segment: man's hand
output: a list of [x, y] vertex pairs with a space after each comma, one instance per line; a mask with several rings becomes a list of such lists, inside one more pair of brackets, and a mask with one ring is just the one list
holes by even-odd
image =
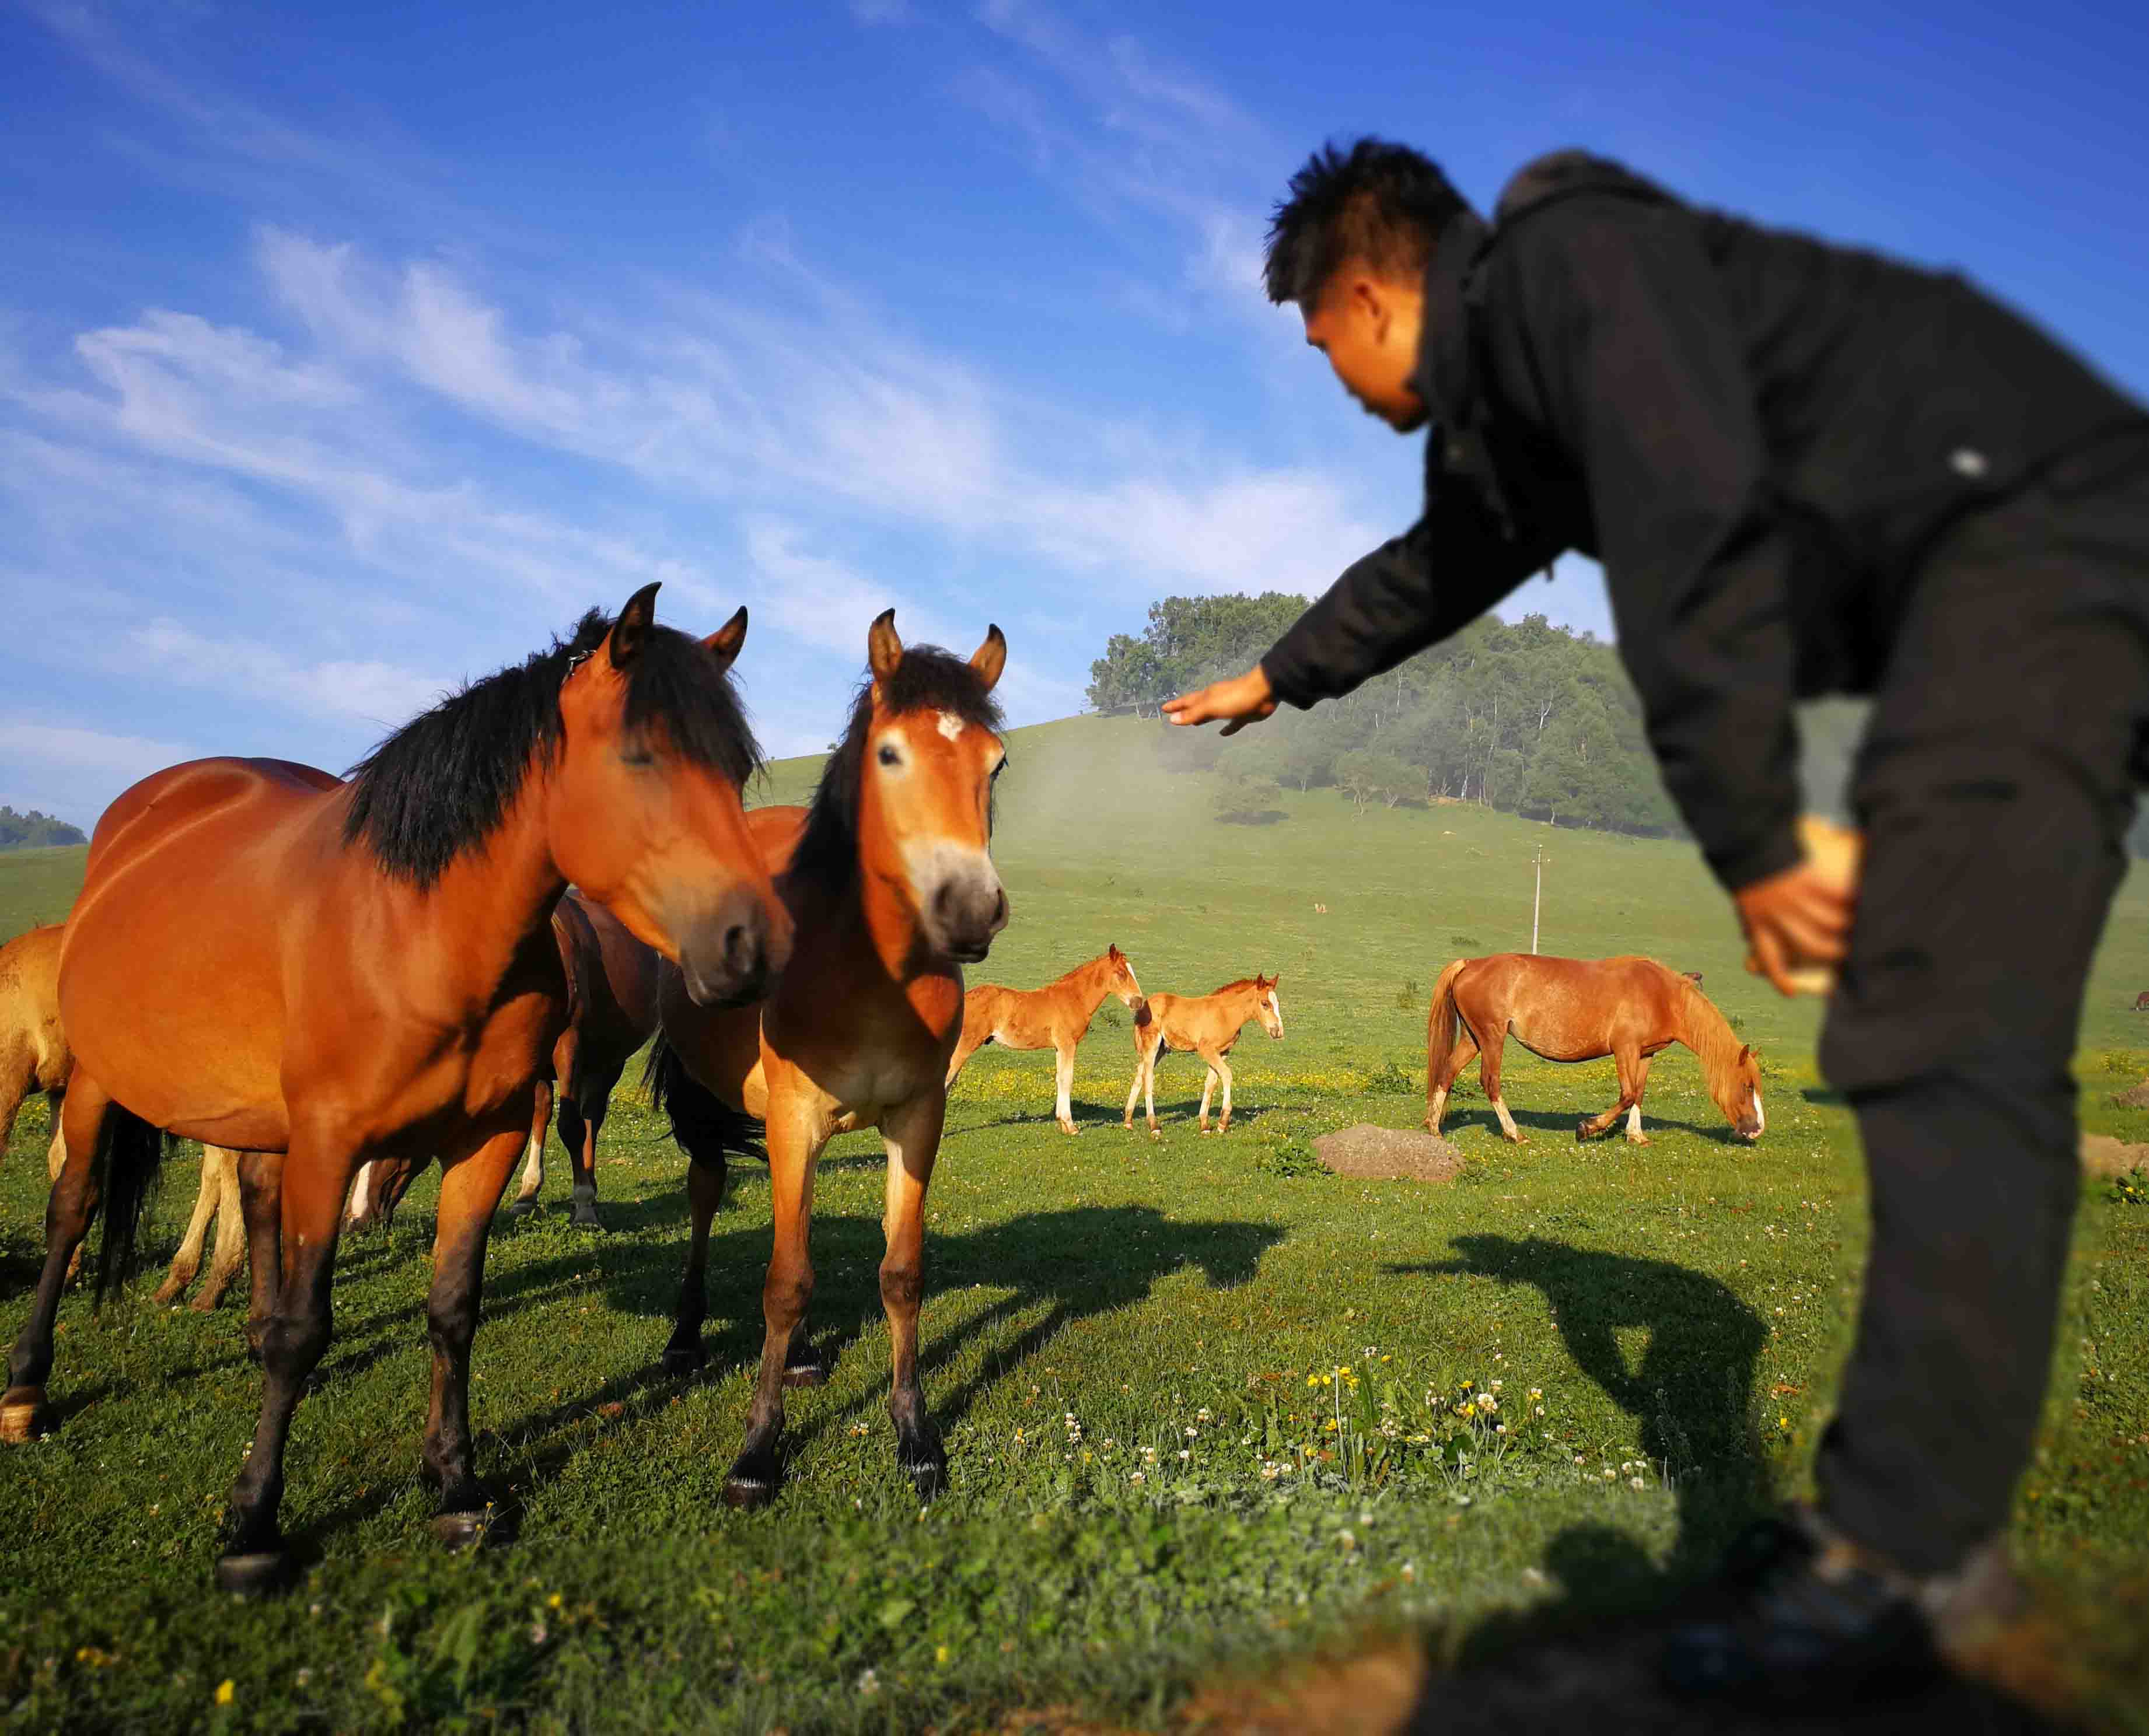
[[1165, 718], [1176, 725], [1195, 725], [1220, 719], [1227, 720], [1221, 734], [1227, 736], [1251, 724], [1269, 717], [1276, 709], [1276, 701], [1266, 674], [1258, 665], [1245, 675], [1216, 682], [1166, 702], [1162, 709]]
[[1788, 996], [1812, 984], [1794, 981], [1794, 972], [1835, 966], [1845, 957], [1855, 909], [1855, 891], [1809, 859], [1739, 890], [1733, 896], [1751, 950], [1751, 961], [1780, 992]]

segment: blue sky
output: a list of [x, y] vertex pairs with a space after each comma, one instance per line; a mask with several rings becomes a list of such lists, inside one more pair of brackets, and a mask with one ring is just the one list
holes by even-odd
[[[2147, 8], [1538, 6], [1091, 5], [1071, 0], [845, 0], [786, 5], [256, 6], [0, 3], [0, 595], [13, 634], [0, 707], [0, 800], [87, 823], [134, 777], [202, 752], [269, 753], [340, 768], [451, 682], [486, 672], [656, 577], [664, 617], [706, 631], [743, 600], [754, 623], [740, 672], [769, 747], [818, 749], [838, 724], [873, 615], [893, 604], [902, 631], [969, 650], [997, 620], [1013, 648], [1004, 694], [1018, 723], [1077, 710], [1090, 658], [1165, 591], [1324, 588], [1344, 564], [1415, 515], [1417, 454], [1353, 409], [1256, 282], [1267, 207], [1319, 139], [1372, 130], [1421, 144], [1482, 204], [1529, 155], [1575, 143], [1617, 156], [1698, 199], [1970, 271], [2138, 391], [2148, 391]], [[1576, 561], [1516, 602], [1603, 631], [1607, 617], [1594, 570]]]

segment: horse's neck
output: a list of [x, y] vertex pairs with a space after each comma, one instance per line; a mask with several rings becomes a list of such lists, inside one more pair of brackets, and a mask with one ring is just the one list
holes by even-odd
[[1721, 1109], [1730, 1086], [1737, 1037], [1723, 1014], [1688, 985], [1681, 984], [1679, 1015], [1680, 1038], [1703, 1063], [1705, 1087]]
[[1077, 1004], [1085, 1017], [1092, 1017], [1111, 991], [1113, 975], [1109, 955], [1090, 961], [1068, 974], [1064, 981], [1070, 984], [1077, 997]]
[[487, 1002], [536, 946], [556, 959], [561, 951], [552, 927], [552, 915], [567, 884], [550, 849], [543, 775], [532, 772], [500, 825], [478, 845], [456, 856], [425, 896], [420, 919], [452, 942], [439, 951], [453, 961], [471, 999]]

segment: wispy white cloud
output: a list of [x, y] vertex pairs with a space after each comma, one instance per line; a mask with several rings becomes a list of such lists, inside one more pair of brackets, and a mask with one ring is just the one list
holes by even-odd
[[449, 681], [376, 660], [333, 659], [310, 662], [244, 637], [219, 637], [198, 632], [169, 619], [158, 619], [128, 630], [123, 642], [122, 658], [174, 682], [276, 703], [303, 713], [352, 718], [393, 727], [435, 702], [451, 686]]

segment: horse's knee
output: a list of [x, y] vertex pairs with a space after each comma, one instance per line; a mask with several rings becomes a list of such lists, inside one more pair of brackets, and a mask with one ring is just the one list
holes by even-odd
[[921, 1304], [923, 1287], [923, 1270], [921, 1263], [905, 1262], [894, 1265], [883, 1264], [879, 1272], [879, 1289], [885, 1309], [892, 1314], [913, 1314]]

